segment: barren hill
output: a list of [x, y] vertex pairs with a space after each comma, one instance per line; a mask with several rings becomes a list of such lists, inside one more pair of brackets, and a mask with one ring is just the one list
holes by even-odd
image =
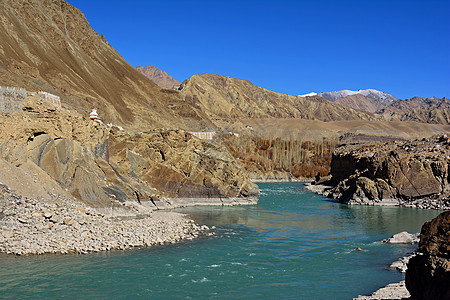
[[373, 113], [385, 107], [386, 106], [377, 101], [366, 96], [359, 94], [355, 94], [353, 95], [349, 95], [345, 97], [337, 99], [335, 102], [352, 108]]
[[253, 85], [250, 81], [217, 75], [209, 74], [195, 75], [181, 84], [180, 88], [181, 92], [185, 97], [186, 102], [198, 105], [209, 116], [214, 119], [259, 118], [275, 117], [276, 118], [296, 118], [327, 121], [340, 120], [377, 120], [379, 117], [372, 114], [359, 111], [334, 103], [320, 97], [302, 97], [278, 93]]
[[398, 101], [379, 111], [379, 113], [384, 114], [389, 120], [413, 121], [436, 124], [450, 124], [450, 100], [445, 97], [441, 99], [433, 97], [434, 98], [423, 98], [415, 97], [410, 99]]
[[410, 99], [402, 100], [395, 102], [381, 110], [380, 109], [380, 113], [389, 113], [403, 111], [408, 111], [414, 109], [423, 109], [427, 110], [438, 109], [450, 109], [450, 99], [444, 98], [440, 99], [435, 97], [429, 98], [425, 98], [415, 97]]
[[174, 89], [172, 88], [177, 87], [180, 85], [179, 81], [173, 78], [164, 71], [161, 70], [153, 66], [147, 66], [145, 67], [139, 66], [135, 68], [137, 70], [143, 74], [148, 78], [152, 80], [159, 86], [162, 88], [169, 89]]
[[60, 96], [64, 107], [86, 114], [95, 104], [105, 121], [133, 128], [152, 127], [168, 127], [198, 129], [212, 126], [201, 111], [186, 102], [178, 92], [162, 89], [128, 64], [106, 40], [91, 28], [83, 14], [77, 9], [63, 0], [1, 0], [0, 5], [0, 85], [9, 86], [24, 87], [31, 91], [44, 90]]

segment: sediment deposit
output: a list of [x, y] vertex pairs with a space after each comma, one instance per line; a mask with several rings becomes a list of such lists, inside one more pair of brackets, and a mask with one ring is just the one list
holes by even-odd
[[204, 233], [210, 228], [203, 226], [199, 226], [184, 215], [172, 212], [153, 212], [139, 218], [125, 219], [116, 218], [110, 219], [71, 197], [64, 197], [53, 195], [45, 200], [30, 199], [18, 195], [4, 185], [0, 183], [0, 251], [10, 254], [23, 255], [51, 253], [86, 253], [118, 249], [122, 250], [137, 247], [145, 247], [195, 238]]

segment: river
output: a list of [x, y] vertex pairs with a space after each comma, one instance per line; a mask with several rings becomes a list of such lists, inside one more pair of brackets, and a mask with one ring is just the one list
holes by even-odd
[[314, 194], [304, 189], [303, 183], [260, 183], [261, 197], [258, 205], [252, 206], [218, 207], [198, 207], [177, 209], [193, 216], [198, 222], [216, 227], [214, 236], [205, 236], [193, 241], [181, 242], [176, 244], [124, 251], [115, 251], [82, 255], [49, 255], [22, 257], [0, 254], [0, 298], [72, 298], [83, 299], [94, 298], [143, 299], [205, 299], [253, 298], [276, 299], [350, 299], [360, 294], [367, 294], [388, 283], [401, 280], [404, 275], [389, 268], [389, 264], [398, 258], [414, 250], [416, 246], [382, 244], [381, 240], [401, 231], [419, 232], [422, 224], [438, 215], [438, 211], [391, 207], [347, 206]]

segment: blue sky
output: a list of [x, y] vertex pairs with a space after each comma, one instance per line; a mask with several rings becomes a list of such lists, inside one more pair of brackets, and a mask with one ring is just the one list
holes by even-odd
[[401, 99], [415, 97], [450, 97], [450, 0], [371, 0], [364, 0], [252, 1], [236, 0], [218, 1], [194, 0], [190, 1], [100, 0], [68, 0], [82, 11], [93, 28], [100, 34], [133, 66], [155, 65], [181, 82], [195, 74], [211, 73], [250, 80], [253, 84], [275, 91], [294, 95], [315, 92], [349, 89], [353, 90], [372, 88], [388, 92]]

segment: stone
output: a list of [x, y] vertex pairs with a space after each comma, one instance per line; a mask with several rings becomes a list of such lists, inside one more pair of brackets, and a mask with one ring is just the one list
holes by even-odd
[[385, 240], [383, 240], [384, 243], [397, 244], [413, 244], [419, 242], [419, 235], [418, 233], [414, 234], [411, 234], [405, 231], [394, 235], [391, 237]]
[[408, 264], [408, 268], [406, 272], [406, 286], [411, 295], [412, 299], [450, 299], [450, 210], [442, 213], [437, 217], [427, 222], [422, 226], [418, 251], [418, 255], [410, 259]]
[[73, 220], [70, 218], [65, 218], [63, 222], [64, 222], [65, 225], [72, 225], [73, 224]]

